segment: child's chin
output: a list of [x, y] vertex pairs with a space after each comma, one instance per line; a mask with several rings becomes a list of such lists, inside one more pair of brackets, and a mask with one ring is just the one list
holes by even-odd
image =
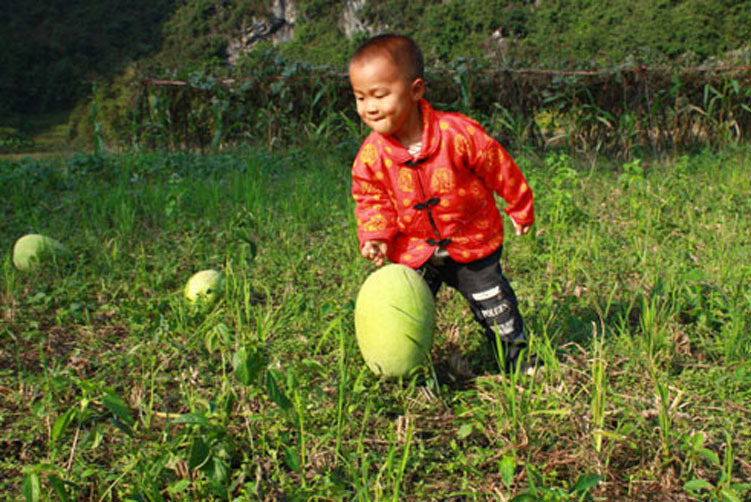
[[371, 125], [371, 128], [377, 132], [383, 135], [388, 135], [393, 133], [394, 131], [386, 124], [385, 124], [376, 123]]

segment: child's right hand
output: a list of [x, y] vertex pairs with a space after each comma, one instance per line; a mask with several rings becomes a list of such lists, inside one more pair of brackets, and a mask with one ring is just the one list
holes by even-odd
[[377, 267], [381, 267], [385, 263], [388, 249], [386, 242], [381, 240], [371, 240], [365, 242], [361, 250], [362, 255], [373, 262]]

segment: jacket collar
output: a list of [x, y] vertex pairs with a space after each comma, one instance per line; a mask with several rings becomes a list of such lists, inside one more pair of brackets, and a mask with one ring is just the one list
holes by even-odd
[[434, 117], [435, 111], [427, 100], [421, 98], [419, 105], [421, 109], [423, 126], [422, 139], [422, 150], [415, 160], [414, 158], [396, 137], [392, 135], [381, 135], [385, 143], [391, 150], [390, 155], [394, 161], [403, 164], [414, 160], [416, 164], [421, 162], [432, 156], [439, 149], [440, 143], [440, 137], [438, 129], [438, 124]]

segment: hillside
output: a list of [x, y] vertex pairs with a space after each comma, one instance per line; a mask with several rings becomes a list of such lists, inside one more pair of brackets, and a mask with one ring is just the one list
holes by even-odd
[[31, 127], [28, 116], [69, 110], [89, 98], [94, 82], [107, 86], [125, 74], [103, 100], [122, 98], [122, 85], [132, 87], [145, 78], [188, 79], [198, 73], [207, 78], [240, 78], [276, 65], [312, 64], [342, 71], [354, 47], [368, 35], [388, 30], [412, 35], [423, 47], [429, 65], [461, 65], [468, 58], [481, 66], [501, 68], [611, 68], [623, 64], [696, 64], [724, 60], [747, 65], [751, 57], [745, 34], [751, 32], [751, 3], [740, 0], [626, 0], [605, 6], [582, 0], [509, 2], [463, 1], [348, 0], [344, 2], [329, 0], [180, 0], [134, 1], [124, 5], [78, 0], [62, 4], [51, 2], [10, 0], [9, 14], [0, 21], [0, 42], [7, 49], [0, 54], [0, 90], [6, 98], [0, 105], [0, 123], [5, 135]]
[[238, 0], [219, 3], [194, 0], [188, 0], [181, 3], [163, 27], [164, 45], [154, 61], [160, 67], [175, 70], [200, 67], [231, 68], [265, 41], [273, 43], [283, 55], [291, 59], [343, 68], [353, 46], [366, 37], [384, 31], [395, 31], [413, 36], [423, 48], [429, 63], [448, 63], [459, 58], [475, 57], [501, 66], [544, 66], [550, 68], [615, 65], [634, 59], [649, 64], [680, 60], [689, 63], [704, 62], [712, 58], [723, 58], [731, 51], [748, 48], [747, 33], [751, 32], [751, 4], [742, 0], [626, 0], [607, 5], [581, 0], [554, 1], [541, 0], [520, 2], [472, 0], [447, 2], [391, 0], [384, 1], [362, 0]]
[[0, 23], [0, 89], [4, 99], [0, 102], [0, 116], [7, 114], [32, 114], [70, 109], [72, 104], [90, 91], [92, 80], [110, 77], [122, 71], [127, 62], [138, 60], [158, 51], [162, 40], [161, 25], [173, 14], [173, 0], [134, 0], [127, 2], [97, 2], [89, 0], [73, 0], [65, 2], [54, 2], [42, 0], [5, 0]]

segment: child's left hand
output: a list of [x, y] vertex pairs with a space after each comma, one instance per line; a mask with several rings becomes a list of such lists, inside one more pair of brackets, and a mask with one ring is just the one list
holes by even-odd
[[532, 224], [523, 225], [519, 225], [517, 222], [512, 219], [512, 222], [517, 235], [523, 235], [527, 234], [531, 230]]

